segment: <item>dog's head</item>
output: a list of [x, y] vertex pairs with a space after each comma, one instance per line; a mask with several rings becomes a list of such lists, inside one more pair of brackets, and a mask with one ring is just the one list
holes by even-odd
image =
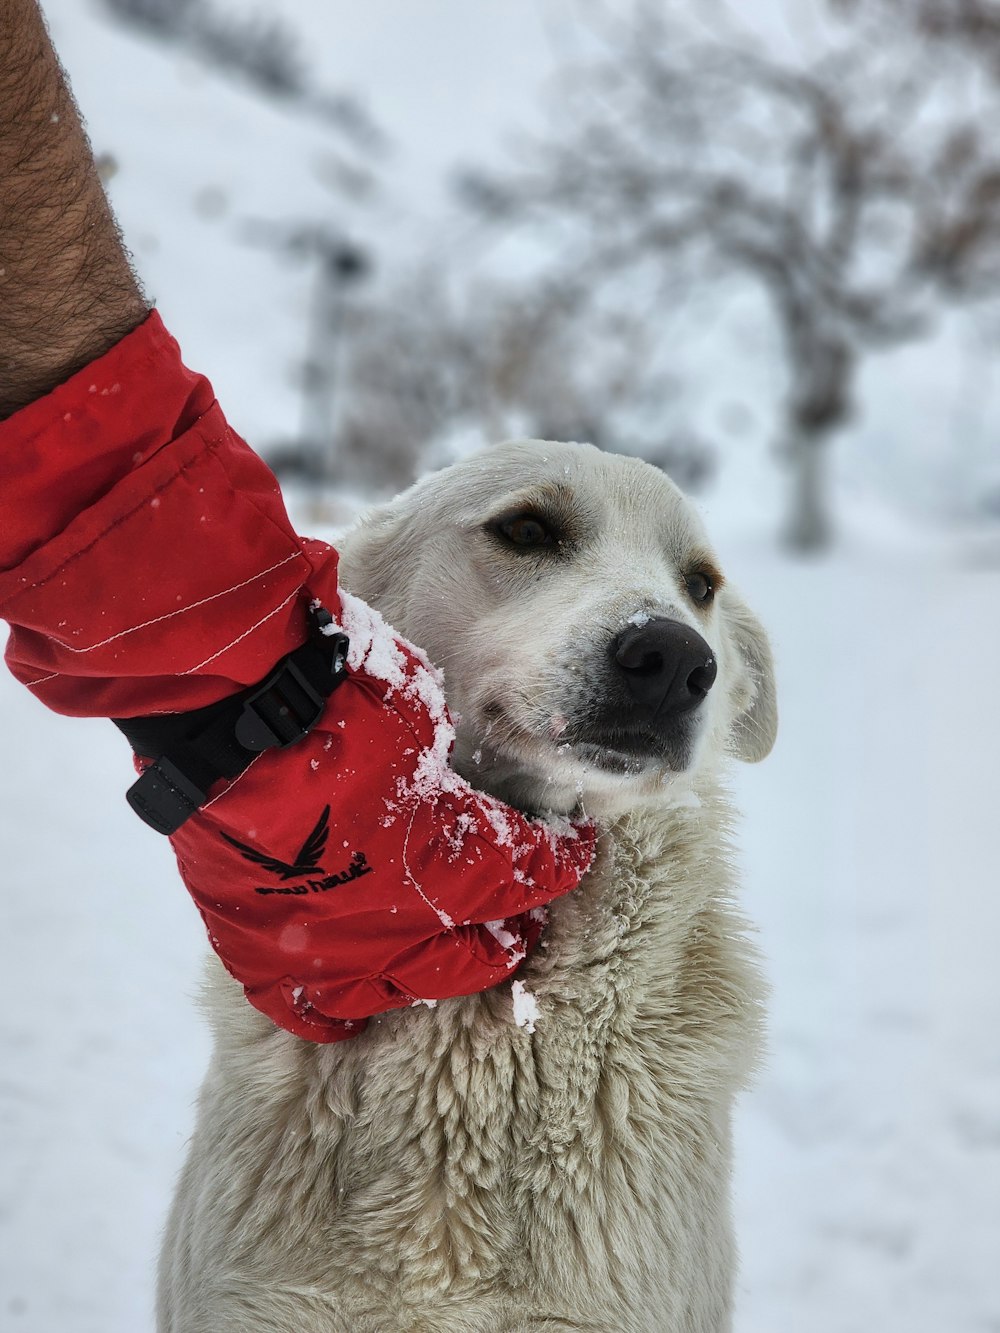
[[531, 441], [501, 445], [428, 477], [364, 520], [342, 543], [343, 586], [377, 607], [397, 631], [420, 645], [445, 672], [447, 697], [458, 722], [455, 766], [472, 782], [528, 809], [612, 808], [645, 800], [663, 800], [729, 752], [749, 761], [761, 760], [773, 745], [777, 721], [771, 653], [763, 629], [724, 578], [694, 509], [675, 485], [653, 466], [584, 445]]

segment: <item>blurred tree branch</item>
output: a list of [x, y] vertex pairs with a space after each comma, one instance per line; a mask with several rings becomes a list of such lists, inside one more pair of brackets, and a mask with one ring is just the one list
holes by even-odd
[[[566, 74], [559, 122], [549, 138], [534, 143], [525, 166], [502, 176], [465, 175], [462, 194], [483, 217], [544, 227], [560, 242], [553, 271], [586, 294], [638, 267], [685, 272], [692, 285], [751, 278], [764, 293], [781, 338], [787, 385], [782, 431], [794, 487], [785, 538], [798, 549], [822, 547], [832, 531], [822, 479], [825, 445], [849, 418], [859, 368], [870, 351], [923, 336], [949, 304], [1000, 296], [1000, 142], [985, 129], [1000, 111], [1000, 11], [983, 0], [920, 0], [903, 25], [898, 18], [907, 0], [830, 0], [845, 19], [817, 54], [783, 56], [744, 35], [695, 31], [676, 5], [637, 0], [627, 22], [607, 21], [601, 29], [603, 49]], [[993, 78], [970, 75], [966, 42]], [[956, 58], [942, 61], [940, 47], [947, 40]]]
[[[576, 284], [539, 284], [530, 291], [513, 292], [489, 281], [469, 285], [457, 296], [436, 264], [389, 285], [345, 311], [341, 400], [333, 462], [335, 479], [368, 492], [390, 492], [410, 482], [421, 468], [443, 464], [472, 444], [513, 436], [591, 441], [612, 449], [622, 436], [636, 443], [629, 414], [644, 397], [669, 398], [674, 385], [650, 363], [650, 328], [613, 310], [593, 311], [586, 325], [577, 316], [584, 294]], [[694, 436], [659, 436], [639, 444], [693, 488], [703, 479], [712, 462], [708, 449]]]

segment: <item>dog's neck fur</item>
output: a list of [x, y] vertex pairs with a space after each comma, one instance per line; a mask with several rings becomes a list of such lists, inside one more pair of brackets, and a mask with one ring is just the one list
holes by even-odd
[[[435, 1330], [522, 1328], [512, 1317], [523, 1309], [571, 1318], [568, 1328], [617, 1328], [629, 1333], [669, 1327], [707, 1333], [725, 1329], [733, 1259], [728, 1224], [729, 1104], [746, 1071], [758, 1022], [759, 983], [729, 899], [726, 847], [727, 804], [717, 787], [705, 787], [701, 807], [623, 817], [602, 834], [596, 866], [578, 889], [551, 905], [547, 935], [519, 976], [540, 1008], [533, 1035], [515, 1025], [509, 986], [437, 1006], [382, 1015], [355, 1041], [328, 1047], [299, 1042], [275, 1030], [234, 994], [227, 1023], [257, 1029], [252, 1040], [219, 1038], [218, 1061], [231, 1064], [221, 1084], [246, 1089], [244, 1106], [212, 1105], [212, 1079], [203, 1099], [202, 1118], [240, 1119], [238, 1138], [260, 1166], [253, 1198], [232, 1205], [254, 1210], [254, 1235], [279, 1235], [289, 1217], [301, 1219], [302, 1235], [280, 1239], [311, 1291], [324, 1292], [332, 1255], [349, 1254], [353, 1276], [337, 1271], [336, 1290], [348, 1282], [358, 1333], [376, 1330], [392, 1308], [405, 1328], [408, 1309], [436, 1314]], [[282, 1089], [283, 1112], [254, 1115], [254, 1088]], [[565, 1255], [576, 1250], [592, 1278], [587, 1292], [567, 1283]], [[514, 1217], [527, 1219], [528, 1233], [506, 1234]], [[691, 1282], [690, 1272], [707, 1270], [713, 1281]], [[247, 1262], [268, 1263], [259, 1248]]]

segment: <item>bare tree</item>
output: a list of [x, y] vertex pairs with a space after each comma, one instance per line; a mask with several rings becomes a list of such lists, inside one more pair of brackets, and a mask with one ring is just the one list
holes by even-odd
[[186, 30], [199, 6], [199, 0], [105, 0], [105, 6], [113, 15], [126, 21], [148, 29], [162, 36], [175, 36]]
[[994, 91], [946, 66], [927, 41], [926, 22], [934, 0], [923, 0], [924, 19], [906, 29], [886, 13], [893, 0], [858, 0], [819, 52], [783, 57], [737, 26], [696, 34], [665, 5], [639, 2], [625, 21], [611, 16], [601, 31], [602, 48], [565, 78], [560, 123], [549, 140], [536, 144], [525, 167], [502, 178], [465, 180], [481, 211], [553, 226], [568, 273], [583, 274], [591, 292], [641, 266], [663, 273], [684, 270], [693, 284], [750, 278], [764, 294], [779, 333], [787, 379], [782, 428], [792, 484], [785, 539], [798, 550], [820, 549], [832, 536], [824, 474], [829, 442], [850, 417], [859, 368], [870, 351], [922, 336], [947, 303], [1000, 294], [1000, 142], [985, 129], [999, 109]]
[[695, 488], [712, 467], [711, 449], [689, 430], [645, 436], [634, 411], [636, 403], [654, 397], [662, 410], [645, 418], [661, 418], [677, 389], [649, 357], [650, 329], [610, 309], [584, 321], [577, 317], [585, 293], [577, 284], [533, 286], [530, 291], [515, 291], [490, 283], [454, 284], [437, 264], [387, 284], [346, 309], [341, 348], [339, 401], [329, 476], [366, 492], [395, 491], [428, 466], [448, 462], [455, 451], [513, 436], [591, 441], [611, 448], [619, 443], [658, 462], [684, 483]]
[[854, 17], [876, 13], [889, 14], [895, 23], [900, 23], [939, 47], [949, 46], [987, 67], [995, 77], [1000, 77], [1000, 11], [995, 0], [830, 0], [831, 10]]
[[383, 153], [388, 145], [384, 134], [355, 96], [327, 90], [315, 84], [307, 55], [296, 28], [282, 17], [268, 14], [264, 6], [256, 13], [235, 11], [212, 0], [101, 0], [105, 9], [115, 18], [165, 41], [177, 44], [220, 69], [240, 77], [262, 93], [286, 101], [329, 123], [358, 148], [373, 154]]
[[298, 37], [288, 25], [273, 16], [253, 15], [238, 20], [207, 12], [197, 28], [197, 48], [213, 63], [241, 74], [257, 87], [273, 96], [291, 98], [303, 96], [308, 82], [307, 66]]

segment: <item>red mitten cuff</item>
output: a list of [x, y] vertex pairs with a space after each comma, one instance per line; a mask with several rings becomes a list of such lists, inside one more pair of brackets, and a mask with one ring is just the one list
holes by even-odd
[[302, 543], [289, 522], [274, 475], [227, 424], [207, 380], [183, 367], [177, 346], [155, 315], [60, 388], [0, 424], [0, 455], [4, 464], [3, 522], [0, 528], [0, 614], [12, 624], [6, 657], [12, 672], [50, 708], [73, 715], [129, 717], [199, 708], [259, 679], [305, 638], [306, 585], [336, 611], [336, 554], [322, 543]]
[[187, 432], [211, 407], [215, 397], [208, 379], [185, 368], [177, 345], [154, 310], [145, 321], [108, 351], [51, 392], [0, 422], [0, 462], [4, 483], [3, 523], [0, 527], [0, 571], [12, 569], [60, 533], [81, 514], [98, 503], [119, 481], [147, 463], [164, 447]]

